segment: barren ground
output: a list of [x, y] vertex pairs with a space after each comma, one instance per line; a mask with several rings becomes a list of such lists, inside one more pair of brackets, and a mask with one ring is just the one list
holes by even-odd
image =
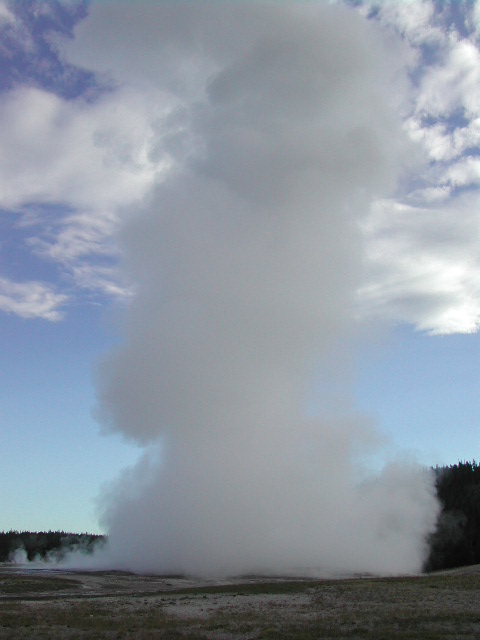
[[417, 577], [339, 579], [335, 580], [267, 578], [253, 577], [220, 581], [191, 579], [179, 577], [142, 576], [118, 572], [90, 572], [30, 570], [4, 565], [0, 569], [0, 639], [112, 639], [123, 638], [146, 639], [157, 638], [174, 639], [181, 638], [218, 640], [280, 638], [299, 639], [330, 638], [397, 639], [426, 640], [439, 638], [480, 639], [480, 566]]

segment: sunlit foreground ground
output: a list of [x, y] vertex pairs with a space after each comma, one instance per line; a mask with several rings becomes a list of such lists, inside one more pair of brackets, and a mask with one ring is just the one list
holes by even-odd
[[273, 579], [249, 578], [233, 581], [204, 581], [173, 577], [139, 576], [115, 572], [21, 571], [4, 566], [0, 570], [0, 638], [96, 639], [131, 638], [147, 639], [152, 638], [256, 639], [268, 638], [314, 639], [321, 638], [359, 638], [378, 639], [403, 638], [423, 640], [438, 638], [480, 638], [480, 567], [419, 577], [397, 578], [365, 578], [334, 580]]

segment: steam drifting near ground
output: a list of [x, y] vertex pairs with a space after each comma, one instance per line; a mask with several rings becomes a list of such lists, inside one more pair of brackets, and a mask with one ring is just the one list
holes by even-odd
[[[321, 5], [199, 2], [133, 5], [95, 4], [69, 48], [72, 59], [100, 71], [108, 70], [119, 85], [132, 85], [160, 100], [155, 153], [165, 168], [140, 207], [128, 212], [122, 234], [126, 270], [137, 288], [124, 325], [124, 342], [101, 363], [98, 372], [98, 414], [105, 427], [146, 446], [145, 453], [135, 468], [126, 471], [103, 500], [103, 521], [109, 533], [108, 563], [132, 570], [204, 574], [321, 572], [330, 571], [412, 572], [420, 568], [428, 532], [434, 527], [437, 508], [430, 476], [411, 464], [390, 465], [376, 477], [367, 476], [360, 457], [379, 448], [381, 439], [374, 426], [356, 410], [349, 386], [349, 356], [357, 332], [355, 298], [362, 277], [362, 243], [358, 226], [374, 199], [386, 198], [394, 191], [401, 167], [415, 154], [402, 131], [400, 117], [407, 80], [400, 67], [406, 53], [398, 41], [386, 45], [368, 24], [351, 9]], [[307, 402], [314, 374], [320, 367], [323, 379], [336, 381], [316, 397], [317, 416], [307, 416]], [[94, 53], [99, 31], [103, 36], [103, 56]]]

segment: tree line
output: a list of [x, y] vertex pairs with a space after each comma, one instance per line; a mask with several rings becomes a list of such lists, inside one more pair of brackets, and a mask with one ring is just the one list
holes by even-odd
[[7, 532], [0, 532], [0, 562], [12, 561], [17, 553], [24, 553], [28, 561], [52, 559], [62, 559], [67, 552], [78, 551], [91, 554], [96, 546], [105, 542], [105, 536], [96, 534], [83, 533], [79, 534], [60, 531], [36, 532], [24, 531], [20, 532], [12, 530]]
[[[440, 502], [441, 510], [435, 530], [428, 540], [428, 555], [424, 567], [424, 571], [433, 571], [480, 563], [480, 466], [474, 462], [460, 462], [454, 465], [434, 468], [436, 491]], [[17, 552], [25, 553], [28, 561], [43, 560], [50, 558], [61, 559], [67, 552], [76, 551], [91, 553], [97, 546], [105, 543], [106, 536], [86, 533], [79, 534], [60, 531], [52, 532], [26, 532], [11, 531], [0, 533], [0, 562], [13, 561]]]
[[473, 459], [473, 462], [460, 462], [454, 465], [434, 468], [436, 488], [441, 510], [437, 523], [436, 529], [429, 539], [429, 554], [424, 569], [428, 571], [458, 567], [480, 563], [480, 467]]

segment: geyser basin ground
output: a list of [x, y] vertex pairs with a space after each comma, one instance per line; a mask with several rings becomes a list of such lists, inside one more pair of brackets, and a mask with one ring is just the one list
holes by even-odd
[[362, 578], [334, 580], [245, 578], [233, 581], [208, 581], [176, 577], [142, 576], [118, 572], [20, 571], [3, 566], [0, 570], [0, 638], [96, 638], [201, 638], [205, 639], [276, 638], [405, 638], [423, 640], [427, 638], [478, 638], [480, 633], [480, 566], [417, 577], [387, 578]]

